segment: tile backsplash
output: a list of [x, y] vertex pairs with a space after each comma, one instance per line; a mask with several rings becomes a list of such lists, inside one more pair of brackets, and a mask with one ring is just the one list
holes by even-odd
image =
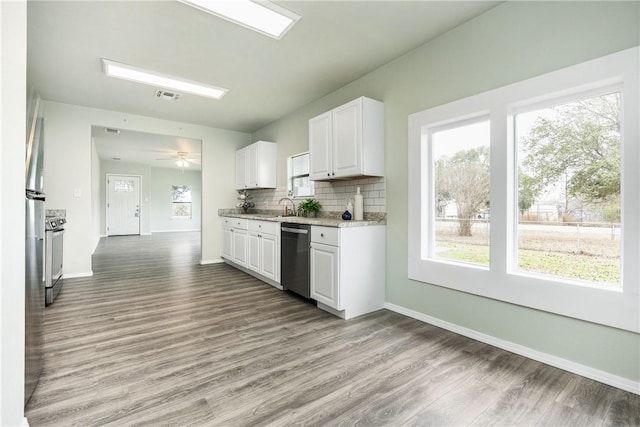
[[[335, 181], [315, 181], [315, 197], [322, 205], [322, 213], [337, 212], [343, 212], [346, 208], [348, 198], [353, 200], [357, 187], [360, 187], [364, 203], [364, 213], [386, 213], [386, 186], [384, 177], [366, 177], [351, 180]], [[287, 196], [287, 187], [283, 186], [275, 189], [248, 190], [256, 209], [265, 210], [279, 210], [283, 208], [283, 204], [279, 204], [280, 199]], [[304, 199], [294, 199], [296, 205]]]

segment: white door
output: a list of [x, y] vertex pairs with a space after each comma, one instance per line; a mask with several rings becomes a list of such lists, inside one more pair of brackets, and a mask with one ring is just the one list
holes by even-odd
[[277, 245], [277, 236], [268, 234], [266, 234], [261, 236], [261, 245], [260, 249], [261, 263], [261, 274], [270, 279], [278, 282], [277, 273], [278, 258]]
[[259, 186], [259, 175], [258, 171], [259, 165], [259, 144], [253, 144], [247, 147], [246, 164], [247, 188], [254, 188]]
[[233, 229], [224, 227], [222, 230], [222, 257], [229, 260], [233, 260]]
[[310, 250], [310, 289], [311, 297], [317, 301], [325, 304], [337, 310], [341, 310], [339, 294], [339, 247], [312, 243]]
[[328, 112], [309, 120], [309, 140], [310, 162], [310, 168], [309, 172], [311, 180], [321, 180], [331, 177], [332, 166], [331, 151], [331, 112]]
[[234, 250], [233, 262], [244, 267], [248, 266], [247, 265], [247, 239], [248, 235], [246, 230], [234, 229], [233, 232], [233, 252]]
[[335, 109], [332, 116], [333, 142], [333, 168], [332, 177], [334, 172], [336, 177], [341, 177], [357, 175], [361, 173], [361, 151], [362, 145], [361, 118], [362, 108], [361, 104], [362, 100], [358, 99]]
[[108, 194], [107, 205], [107, 235], [140, 235], [140, 176], [107, 175]]
[[259, 273], [261, 270], [261, 256], [260, 251], [261, 247], [261, 235], [255, 232], [249, 232], [247, 240], [248, 242], [248, 250], [247, 267]]
[[237, 190], [245, 189], [247, 187], [246, 174], [246, 169], [247, 149], [243, 148], [236, 151], [236, 178], [235, 178]]

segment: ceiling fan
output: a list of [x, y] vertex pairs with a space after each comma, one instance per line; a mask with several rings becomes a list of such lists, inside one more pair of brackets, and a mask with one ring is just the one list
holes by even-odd
[[200, 159], [194, 157], [200, 157], [200, 153], [191, 153], [179, 151], [175, 154], [167, 156], [169, 157], [158, 158], [155, 160], [170, 160], [175, 161], [176, 166], [180, 167], [184, 172], [184, 168], [189, 166], [189, 163], [200, 164]]

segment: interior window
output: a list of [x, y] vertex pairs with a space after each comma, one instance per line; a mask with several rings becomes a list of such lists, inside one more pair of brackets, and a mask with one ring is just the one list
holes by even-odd
[[172, 185], [172, 207], [171, 218], [185, 218], [190, 219], [192, 216], [192, 198], [191, 187], [187, 185]]

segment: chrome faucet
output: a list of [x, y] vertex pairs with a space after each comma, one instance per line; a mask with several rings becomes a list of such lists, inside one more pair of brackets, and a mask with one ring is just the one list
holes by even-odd
[[[291, 215], [293, 216], [297, 216], [297, 212], [296, 207], [294, 202], [291, 198], [287, 197], [282, 197], [278, 203], [279, 204], [283, 202], [283, 201], [287, 201], [291, 202], [292, 207], [292, 211]], [[285, 216], [287, 216], [286, 209], [287, 209], [285, 206]]]

